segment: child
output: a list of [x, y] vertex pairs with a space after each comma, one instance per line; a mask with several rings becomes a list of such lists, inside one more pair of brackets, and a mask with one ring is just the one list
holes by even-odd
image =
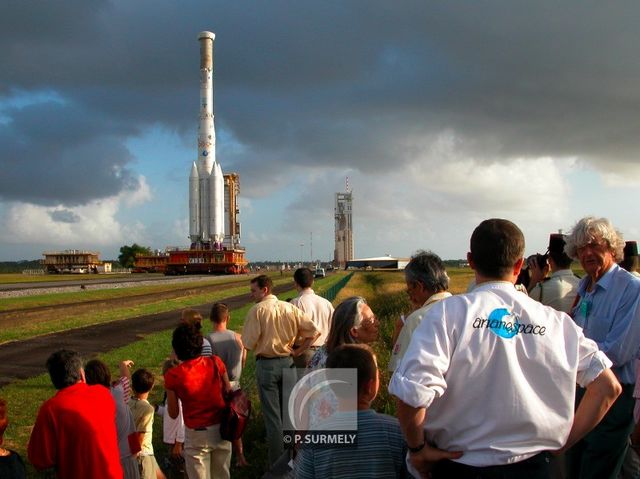
[[159, 467], [155, 458], [153, 449], [152, 440], [154, 412], [154, 408], [148, 401], [149, 394], [154, 384], [154, 377], [152, 373], [145, 369], [138, 369], [133, 374], [131, 378], [131, 386], [133, 394], [129, 403], [139, 437], [141, 450], [138, 457], [141, 475], [141, 479], [167, 479]]
[[120, 363], [119, 367], [120, 375], [119, 379], [112, 383], [112, 387], [117, 389], [121, 392], [124, 399], [125, 404], [128, 404], [131, 396], [131, 374], [130, 369], [133, 367], [134, 363], [132, 360], [125, 360]]
[[[166, 392], [165, 399], [162, 404], [158, 406], [156, 413], [163, 417], [163, 442], [169, 447], [169, 457], [166, 458], [165, 469], [169, 471], [168, 475], [171, 477], [178, 477], [183, 478], [187, 476], [184, 467], [183, 449], [185, 438], [185, 427], [182, 412], [182, 406], [180, 401], [178, 401], [179, 412], [178, 417], [174, 419], [170, 417], [166, 402]], [[163, 365], [163, 376], [170, 369], [180, 363], [177, 359], [167, 359]]]
[[[19, 454], [11, 450], [0, 447], [0, 477], [8, 479], [22, 479], [26, 478], [26, 472], [24, 462]], [[4, 399], [0, 399], [0, 446], [3, 442], [3, 436], [9, 422], [7, 415], [7, 404]]]

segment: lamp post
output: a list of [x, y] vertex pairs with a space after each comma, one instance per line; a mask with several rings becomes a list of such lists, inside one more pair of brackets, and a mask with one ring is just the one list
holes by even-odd
[[304, 243], [300, 243], [300, 259], [301, 259], [300, 263], [300, 267], [304, 266], [303, 265], [303, 251]]

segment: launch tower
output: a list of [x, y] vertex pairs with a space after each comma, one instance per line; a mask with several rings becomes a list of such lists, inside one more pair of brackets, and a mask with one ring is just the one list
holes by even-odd
[[347, 178], [346, 192], [342, 193], [336, 193], [335, 210], [335, 240], [334, 261], [335, 267], [342, 268], [346, 266], [346, 262], [352, 260], [354, 256], [352, 213], [352, 195]]

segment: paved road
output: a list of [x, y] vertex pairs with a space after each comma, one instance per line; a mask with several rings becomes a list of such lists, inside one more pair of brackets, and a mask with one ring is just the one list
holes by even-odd
[[[66, 331], [26, 340], [0, 345], [0, 387], [18, 379], [26, 379], [46, 372], [45, 365], [46, 360], [53, 351], [63, 348], [79, 351], [83, 357], [88, 358], [134, 342], [151, 333], [175, 327], [178, 321], [178, 315], [176, 311], [156, 314], [149, 315]], [[238, 309], [251, 301], [247, 293], [225, 299], [230, 309]], [[212, 302], [192, 308], [201, 312], [205, 318], [208, 316]], [[291, 284], [275, 286], [274, 291], [276, 295], [291, 289]]]

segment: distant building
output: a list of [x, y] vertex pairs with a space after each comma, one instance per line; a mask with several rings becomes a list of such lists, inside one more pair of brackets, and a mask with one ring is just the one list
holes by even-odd
[[111, 272], [111, 263], [100, 261], [99, 252], [76, 250], [64, 250], [62, 251], [52, 251], [43, 253], [44, 258], [42, 262], [45, 269], [48, 273], [88, 273]]
[[335, 266], [339, 268], [344, 268], [347, 262], [353, 259], [354, 255], [353, 230], [352, 213], [352, 193], [349, 188], [347, 179], [347, 191], [344, 193], [336, 193], [335, 214], [335, 239], [334, 262]]
[[404, 269], [410, 260], [409, 258], [395, 258], [387, 255], [387, 256], [356, 259], [347, 261], [345, 269]]

